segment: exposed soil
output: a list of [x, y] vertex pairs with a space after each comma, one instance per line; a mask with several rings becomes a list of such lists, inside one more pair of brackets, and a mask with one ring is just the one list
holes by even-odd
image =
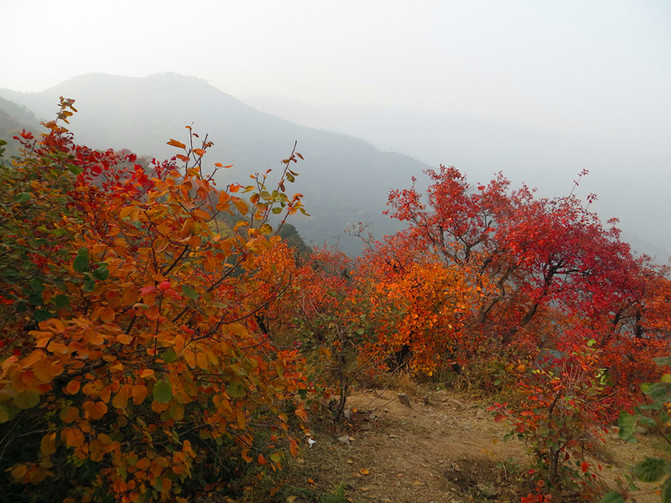
[[[289, 503], [298, 503], [312, 501], [329, 503], [360, 502], [402, 502], [425, 503], [481, 501], [517, 501], [529, 491], [527, 473], [531, 461], [524, 445], [515, 440], [502, 441], [507, 429], [506, 423], [495, 423], [483, 403], [468, 401], [460, 396], [443, 391], [433, 392], [421, 391], [407, 395], [410, 407], [401, 401], [397, 390], [365, 390], [354, 393], [348, 400], [347, 423], [339, 432], [315, 432], [313, 447], [305, 449], [300, 458], [287, 467], [288, 484], [277, 495]], [[615, 480], [624, 476], [633, 462], [662, 447], [660, 440], [646, 435], [637, 445], [618, 440], [615, 432], [607, 435], [606, 442], [588, 458], [593, 464], [602, 466], [599, 477], [614, 488]], [[637, 502], [660, 501], [653, 484], [639, 484], [646, 487], [634, 497]], [[571, 497], [565, 497], [565, 501], [576, 501]]]

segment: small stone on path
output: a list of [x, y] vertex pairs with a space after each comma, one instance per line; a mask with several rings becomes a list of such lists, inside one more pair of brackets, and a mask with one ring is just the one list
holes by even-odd
[[404, 393], [399, 393], [398, 396], [399, 401], [404, 405], [409, 408], [412, 408], [412, 405], [408, 396]]

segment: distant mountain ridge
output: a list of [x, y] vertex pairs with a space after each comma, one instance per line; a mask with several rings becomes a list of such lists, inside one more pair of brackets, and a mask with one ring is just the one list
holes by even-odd
[[[671, 186], [671, 163], [665, 153], [641, 152], [630, 146], [594, 144], [591, 140], [543, 132], [508, 123], [457, 115], [442, 116], [364, 107], [334, 109], [310, 107], [287, 99], [277, 107], [257, 102], [256, 106], [299, 120], [303, 117], [317, 127], [307, 127], [255, 109], [198, 78], [168, 73], [136, 78], [97, 74], [79, 76], [39, 93], [21, 93], [0, 89], [0, 127], [4, 122], [2, 113], [7, 99], [27, 108], [43, 121], [55, 117], [59, 96], [74, 98], [79, 112], [70, 122], [77, 141], [95, 148], [123, 148], [162, 159], [178, 152], [165, 144], [170, 137], [185, 141], [185, 125], [192, 125], [200, 135], [208, 134], [215, 144], [208, 157], [210, 167], [215, 162], [235, 165], [234, 169], [220, 173], [219, 183], [234, 180], [243, 182], [249, 173], [278, 168], [296, 141], [305, 161], [296, 166], [300, 175], [293, 189], [305, 194], [305, 205], [312, 216], [294, 221], [303, 238], [314, 243], [339, 241], [342, 248], [352, 255], [360, 250], [360, 243], [342, 232], [350, 223], [369, 222], [378, 235], [394, 232], [400, 226], [382, 214], [390, 188], [409, 187], [411, 176], [419, 176], [419, 185], [426, 183], [420, 172], [439, 163], [454, 165], [467, 175], [470, 182], [485, 182], [500, 169], [517, 186], [523, 181], [540, 188], [541, 195], [565, 195], [572, 189], [572, 180], [582, 168], [592, 171], [577, 193], [597, 192], [599, 199], [596, 208], [605, 218], [620, 216], [626, 239], [638, 250], [664, 261], [670, 256], [671, 236], [666, 223], [671, 219], [668, 191]], [[331, 127], [341, 133], [325, 131]], [[409, 155], [425, 159], [430, 165]]]
[[9, 143], [5, 147], [5, 155], [9, 157], [18, 153], [19, 143], [12, 138], [17, 135], [24, 129], [33, 131], [39, 129], [40, 125], [34, 114], [27, 108], [4, 98], [0, 98], [0, 138]]
[[79, 142], [95, 148], [127, 148], [139, 154], [150, 154], [158, 158], [174, 156], [178, 151], [165, 144], [171, 137], [183, 141], [186, 136], [184, 126], [193, 124], [194, 131], [202, 135], [208, 134], [215, 144], [208, 157], [211, 166], [215, 161], [235, 165], [233, 170], [220, 173], [220, 183], [234, 179], [243, 182], [248, 174], [281, 167], [280, 161], [288, 155], [296, 140], [305, 161], [295, 166], [300, 175], [293, 189], [304, 194], [306, 208], [312, 217], [297, 219], [294, 223], [302, 236], [307, 240], [319, 244], [325, 239], [331, 242], [339, 241], [342, 248], [351, 254], [360, 251], [359, 241], [342, 233], [349, 224], [366, 220], [380, 234], [395, 232], [399, 225], [382, 214], [390, 188], [409, 186], [412, 175], [417, 175], [430, 166], [407, 156], [378, 150], [368, 143], [350, 136], [304, 127], [258, 111], [197, 78], [168, 74], [153, 75], [146, 78], [135, 78], [90, 74], [69, 80], [43, 92], [25, 94], [0, 89], [0, 96], [26, 106], [42, 118], [49, 118], [55, 114], [59, 96], [73, 97], [79, 112], [71, 121], [71, 128]]
[[615, 140], [599, 136], [589, 137], [568, 131], [561, 133], [543, 130], [518, 124], [512, 121], [495, 120], [453, 113], [445, 114], [415, 112], [387, 107], [332, 105], [314, 106], [280, 97], [251, 95], [242, 97], [244, 101], [258, 108], [312, 127], [326, 128], [361, 138], [384, 150], [389, 149], [409, 155], [433, 166], [441, 164], [456, 166], [472, 183], [485, 182], [501, 170], [515, 187], [524, 182], [539, 189], [539, 194], [550, 197], [567, 195], [573, 188], [573, 181], [581, 170], [587, 169], [590, 173], [575, 190], [576, 195], [584, 198], [591, 192], [597, 193], [598, 201], [591, 206], [606, 220], [614, 216], [621, 220], [620, 226], [636, 248], [665, 262], [671, 252], [671, 234], [668, 224], [671, 219], [671, 140], [653, 149], [641, 146], [635, 140]]

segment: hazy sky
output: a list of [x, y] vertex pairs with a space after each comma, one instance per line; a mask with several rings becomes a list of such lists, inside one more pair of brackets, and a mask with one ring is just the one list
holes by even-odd
[[650, 0], [486, 0], [283, 1], [273, 0], [218, 1], [122, 0], [2, 0], [2, 66], [0, 86], [21, 91], [40, 91], [81, 73], [100, 72], [139, 77], [166, 71], [199, 76], [231, 95], [274, 94], [311, 104], [340, 103], [378, 105], [434, 113], [456, 112], [512, 121], [545, 129], [638, 139], [650, 148], [666, 148], [671, 141], [671, 2]]

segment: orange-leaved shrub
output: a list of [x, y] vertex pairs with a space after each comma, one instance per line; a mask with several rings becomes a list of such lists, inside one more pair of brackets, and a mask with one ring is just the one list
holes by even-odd
[[281, 467], [285, 449], [296, 455], [299, 442], [294, 433], [307, 417], [297, 392], [306, 388], [301, 356], [294, 349], [278, 349], [258, 327], [255, 315], [277, 299], [292, 281], [293, 257], [267, 221], [275, 213], [280, 219], [302, 210], [301, 195], [287, 196], [284, 185], [296, 175], [290, 168], [300, 155], [294, 151], [285, 162], [276, 190], [266, 188], [266, 173], [246, 187], [232, 182], [217, 190], [213, 176], [203, 172], [203, 158], [210, 143], [189, 130], [189, 147], [176, 140], [169, 141], [180, 153], [170, 161], [141, 165], [133, 155], [96, 151], [77, 145], [63, 124], [74, 111], [72, 100], [62, 100], [58, 121], [50, 122], [39, 139], [24, 131], [20, 156], [3, 165], [0, 172], [0, 322], [3, 331], [0, 352], [0, 462], [3, 496], [19, 501], [39, 500], [82, 501], [184, 501], [208, 482], [227, 480], [239, 459], [275, 470]]

